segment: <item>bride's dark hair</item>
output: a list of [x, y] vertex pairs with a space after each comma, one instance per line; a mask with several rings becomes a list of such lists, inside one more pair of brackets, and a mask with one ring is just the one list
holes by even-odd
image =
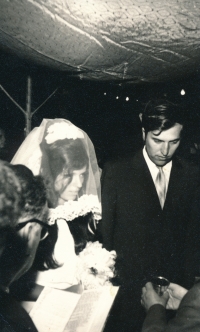
[[90, 212], [83, 216], [80, 216], [72, 220], [67, 222], [68, 225], [71, 233], [73, 236], [75, 244], [75, 251], [77, 255], [84, 249], [88, 241], [92, 241], [92, 242], [96, 240], [96, 230], [92, 212]]
[[[40, 145], [42, 152], [41, 171], [41, 175], [43, 176], [47, 190], [47, 194], [49, 206], [53, 208], [57, 206], [58, 198], [59, 193], [55, 191], [54, 187], [54, 183], [57, 176], [62, 173], [66, 173], [72, 175], [73, 170], [78, 170], [84, 167], [88, 168], [88, 156], [82, 141], [79, 139], [65, 139], [63, 140], [58, 140], [51, 144], [47, 144], [44, 140]], [[85, 176], [82, 188], [80, 190], [80, 196], [85, 192], [85, 188], [87, 181], [87, 169], [86, 172], [86, 176]]]

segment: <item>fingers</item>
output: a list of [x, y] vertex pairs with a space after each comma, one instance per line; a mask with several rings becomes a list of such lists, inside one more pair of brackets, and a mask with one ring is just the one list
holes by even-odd
[[153, 290], [153, 286], [151, 282], [147, 282], [143, 288], [142, 289], [142, 296], [143, 296], [148, 292], [146, 291], [150, 291]]
[[164, 290], [163, 297], [167, 300], [168, 300], [170, 296], [167, 290], [165, 292]]
[[147, 290], [152, 290], [153, 288], [153, 286], [151, 282], [147, 282], [145, 286]]
[[146, 289], [145, 285], [142, 289], [142, 293], [143, 295], [146, 291]]
[[142, 306], [145, 307], [145, 303], [144, 298], [146, 294], [147, 290], [146, 288], [146, 284], [143, 288], [142, 286], [141, 302], [140, 300]]
[[170, 283], [168, 289], [172, 290], [172, 291], [176, 289], [178, 287], [176, 286], [180, 286], [174, 283]]

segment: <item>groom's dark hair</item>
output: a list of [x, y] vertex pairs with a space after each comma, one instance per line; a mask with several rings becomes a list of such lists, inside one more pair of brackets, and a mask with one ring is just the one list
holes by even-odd
[[158, 135], [163, 131], [171, 128], [177, 123], [178, 123], [184, 126], [184, 125], [186, 121], [186, 111], [183, 106], [182, 104], [176, 104], [166, 100], [161, 100], [158, 99], [154, 100], [150, 100], [146, 105], [141, 117], [142, 126], [144, 129], [146, 134], [150, 131], [152, 131], [159, 130]]

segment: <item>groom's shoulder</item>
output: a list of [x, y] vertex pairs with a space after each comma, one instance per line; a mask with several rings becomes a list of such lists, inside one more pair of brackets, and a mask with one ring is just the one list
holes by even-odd
[[189, 160], [178, 155], [173, 159], [175, 164], [175, 165], [181, 169], [181, 168], [185, 170], [187, 172], [191, 174], [199, 174], [200, 169], [198, 165], [195, 163]]
[[134, 154], [130, 154], [119, 158], [110, 160], [105, 163], [104, 168], [106, 170], [108, 169], [114, 171], [127, 171], [131, 170], [134, 166], [138, 164], [138, 161], [141, 157], [143, 152], [139, 151], [138, 152]]
[[175, 156], [174, 160], [173, 158], [172, 170], [173, 170], [173, 166], [174, 164], [174, 169], [176, 169], [176, 173], [178, 178], [181, 179], [182, 177], [183, 183], [184, 185], [188, 185], [190, 187], [195, 187], [193, 188], [199, 187], [200, 189], [200, 170], [199, 166], [195, 163], [187, 159], [180, 156]]

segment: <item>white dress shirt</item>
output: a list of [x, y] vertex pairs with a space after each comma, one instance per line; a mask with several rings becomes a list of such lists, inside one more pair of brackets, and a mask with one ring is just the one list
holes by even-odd
[[[151, 161], [146, 151], [146, 146], [144, 146], [143, 151], [143, 155], [148, 167], [152, 177], [154, 183], [155, 185], [155, 182], [157, 175], [159, 171], [158, 167]], [[163, 170], [165, 175], [166, 183], [166, 193], [168, 189], [168, 187], [170, 176], [172, 165], [172, 161], [170, 161], [170, 162], [163, 166]]]

